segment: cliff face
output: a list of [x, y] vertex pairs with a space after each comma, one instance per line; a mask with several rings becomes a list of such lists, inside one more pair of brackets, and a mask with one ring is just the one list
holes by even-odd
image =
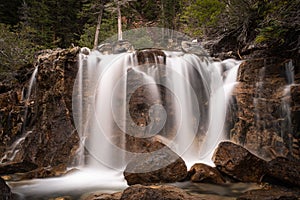
[[[0, 154], [1, 161], [0, 168], [0, 174], [7, 174], [19, 172], [26, 172], [34, 170], [32, 175], [28, 174], [29, 178], [31, 176], [39, 177], [56, 175], [57, 171], [63, 172], [74, 160], [79, 143], [79, 138], [72, 121], [72, 94], [74, 81], [77, 73], [77, 55], [79, 48], [64, 50], [46, 50], [38, 53], [35, 66], [39, 68], [34, 79], [30, 78], [33, 67], [28, 71], [22, 81], [18, 82], [2, 82], [2, 89], [0, 96], [0, 103], [1, 107], [0, 116], [1, 120], [0, 133], [0, 143], [1, 141]], [[18, 76], [23, 77], [22, 71]], [[31, 88], [29, 88], [30, 82], [32, 82]]]
[[266, 159], [270, 159], [279, 156], [300, 158], [300, 92], [300, 64], [299, 59], [289, 60], [291, 59], [267, 58], [257, 59], [245, 61], [240, 67], [238, 77], [239, 83], [235, 91], [235, 102], [234, 109], [235, 115], [234, 124], [229, 136], [232, 141], [245, 146], [249, 150]]

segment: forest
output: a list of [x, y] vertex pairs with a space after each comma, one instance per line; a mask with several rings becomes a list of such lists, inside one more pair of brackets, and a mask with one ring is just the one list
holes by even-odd
[[86, 46], [92, 49], [96, 30], [99, 23], [99, 34], [97, 38], [99, 43], [108, 37], [118, 32], [116, 7], [120, 5], [122, 27], [123, 31], [143, 27], [163, 27], [182, 32], [191, 37], [203, 40], [220, 40], [222, 47], [237, 51], [251, 45], [257, 48], [267, 47], [272, 53], [286, 55], [294, 55], [299, 53], [300, 39], [300, 17], [299, 13], [300, 7], [300, 0], [289, 1], [285, 0], [156, 0], [152, 1], [140, 0], [116, 0], [112, 1], [104, 0], [12, 0], [0, 2], [0, 72], [5, 73], [17, 69], [21, 66], [31, 63], [34, 58], [34, 52], [42, 49], [65, 48], [72, 46]]

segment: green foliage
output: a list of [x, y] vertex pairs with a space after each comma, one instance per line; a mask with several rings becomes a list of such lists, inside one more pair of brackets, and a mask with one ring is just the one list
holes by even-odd
[[218, 0], [194, 0], [196, 1], [190, 4], [186, 3], [185, 8], [181, 16], [181, 21], [185, 26], [185, 32], [190, 33], [195, 36], [204, 35], [202, 34], [206, 32], [206, 30], [216, 26], [218, 21], [220, 17], [221, 12], [224, 10], [225, 4], [222, 2]]
[[17, 32], [12, 32], [10, 26], [4, 24], [0, 24], [0, 72], [6, 72], [13, 71], [28, 63], [32, 63], [33, 59], [34, 51], [37, 49], [32, 42], [30, 37], [29, 37], [34, 30], [32, 30], [28, 27], [24, 27], [20, 26], [17, 30], [20, 30]]
[[[264, 5], [264, 9], [262, 14], [264, 19], [260, 23], [258, 27], [259, 32], [255, 40], [255, 41], [259, 43], [263, 42], [266, 43], [270, 43], [273, 45], [281, 45], [285, 43], [289, 43], [294, 41], [288, 41], [296, 35], [299, 35], [300, 29], [300, 15], [299, 17], [300, 2], [299, 0], [291, 1], [274, 0], [272, 1], [266, 1]], [[300, 36], [295, 36], [298, 37]]]
[[[99, 38], [99, 42], [101, 42], [109, 38], [113, 35], [117, 34], [117, 21], [115, 18], [111, 17], [111, 19], [106, 19], [108, 18], [102, 19], [101, 30], [100, 28]], [[91, 48], [93, 48], [93, 43], [96, 29], [96, 25], [94, 24], [86, 24], [84, 30], [84, 31], [80, 38], [79, 43], [78, 41], [79, 46]]]
[[2, 0], [0, 3], [0, 23], [2, 23], [12, 25], [16, 25], [19, 21], [19, 17], [18, 8], [21, 6], [22, 0]]

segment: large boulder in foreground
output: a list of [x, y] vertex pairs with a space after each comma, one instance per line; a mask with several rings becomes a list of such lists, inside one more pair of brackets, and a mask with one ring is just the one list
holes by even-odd
[[124, 176], [129, 186], [130, 185], [137, 184], [148, 185], [156, 183], [168, 183], [180, 181], [184, 179], [187, 175], [187, 168], [184, 160], [180, 157], [168, 147], [158, 141], [154, 141], [152, 146], [157, 147], [154, 151], [144, 152], [145, 153], [140, 153], [129, 162], [124, 172]]
[[218, 170], [232, 177], [237, 180], [244, 182], [260, 182], [266, 173], [267, 166], [267, 162], [259, 158], [251, 153], [246, 149], [241, 146], [235, 144], [230, 142], [221, 142], [214, 153], [213, 160]]
[[196, 163], [198, 164], [194, 164], [188, 172], [188, 176], [192, 182], [213, 183], [211, 184], [224, 184], [226, 181], [222, 176], [220, 172], [216, 169], [205, 164], [201, 163]]

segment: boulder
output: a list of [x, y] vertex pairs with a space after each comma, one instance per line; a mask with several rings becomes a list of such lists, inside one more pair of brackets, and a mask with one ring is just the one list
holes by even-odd
[[199, 197], [195, 196], [189, 194], [183, 190], [174, 186], [164, 185], [154, 186], [150, 186], [134, 185], [124, 190], [120, 200], [138, 200], [136, 199], [151, 200], [190, 200], [199, 199]]
[[268, 170], [266, 176], [264, 177], [264, 181], [271, 182], [269, 183], [280, 185], [289, 186], [300, 187], [300, 161], [290, 160], [286, 158], [283, 158], [279, 157], [269, 162], [268, 163]]
[[267, 162], [259, 158], [251, 153], [246, 149], [239, 145], [235, 144], [231, 142], [221, 142], [214, 153], [213, 160], [218, 170], [232, 177], [237, 180], [244, 182], [261, 182], [262, 178], [266, 173]]
[[224, 178], [222, 176], [220, 172], [216, 169], [207, 165], [200, 163], [196, 163], [198, 164], [194, 164], [188, 172], [188, 176], [192, 182], [213, 183], [211, 184], [223, 184], [226, 182]]
[[4, 180], [0, 177], [0, 200], [13, 200], [14, 198], [9, 187]]
[[141, 153], [131, 159], [132, 160], [128, 163], [124, 172], [124, 176], [128, 184], [128, 185], [139, 184], [147, 185], [157, 183], [167, 183], [180, 181], [184, 179], [187, 175], [187, 168], [184, 160], [175, 153], [168, 147], [157, 141], [156, 141], [150, 149], [153, 147], [157, 147], [161, 146], [162, 148], [153, 151]]

